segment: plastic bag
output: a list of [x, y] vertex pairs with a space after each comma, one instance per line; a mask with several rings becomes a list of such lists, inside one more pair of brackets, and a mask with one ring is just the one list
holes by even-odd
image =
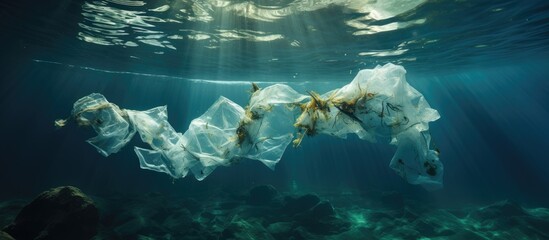
[[[87, 141], [106, 156], [121, 149], [137, 131], [143, 142], [148, 143], [152, 149], [134, 147], [142, 168], [166, 173], [175, 178], [185, 177], [190, 170], [198, 181], [203, 179], [219, 166], [230, 166], [245, 158], [260, 161], [273, 170], [291, 141], [297, 146], [308, 136], [323, 134], [344, 138], [349, 134], [356, 134], [359, 138], [373, 142], [381, 140], [396, 145], [397, 150], [390, 164], [394, 170], [411, 184], [419, 184], [430, 190], [442, 187], [443, 166], [436, 151], [430, 149], [429, 123], [440, 117], [437, 111], [431, 108], [421, 93], [406, 83], [404, 67], [387, 64], [373, 69], [360, 71], [351, 83], [322, 95], [312, 92], [307, 95], [300, 94], [287, 85], [277, 84], [261, 89], [254, 84], [248, 105], [244, 108], [224, 97], [220, 97], [203, 115], [193, 120], [185, 134], [177, 133], [168, 122], [166, 105], [145, 111], [125, 110], [109, 102], [100, 94], [94, 93], [79, 100], [73, 106], [72, 117], [81, 125], [91, 126], [99, 135]], [[64, 126], [65, 120], [57, 120], [56, 125]]]

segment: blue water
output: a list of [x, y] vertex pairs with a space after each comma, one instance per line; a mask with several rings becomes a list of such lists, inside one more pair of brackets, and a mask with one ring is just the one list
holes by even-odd
[[[549, 206], [549, 139], [549, 60], [549, 4], [545, 1], [415, 1], [396, 7], [360, 5], [360, 1], [320, 1], [310, 5], [297, 1], [251, 1], [244, 9], [238, 6], [247, 2], [233, 1], [223, 8], [208, 1], [185, 2], [179, 1], [63, 1], [58, 4], [3, 1], [1, 5], [2, 52], [0, 100], [2, 133], [0, 179], [0, 199], [31, 197], [47, 188], [62, 185], [73, 185], [95, 194], [156, 192], [171, 193], [199, 192], [214, 188], [238, 191], [260, 184], [270, 184], [288, 191], [397, 191], [416, 196], [426, 196], [443, 204], [480, 203], [508, 199], [538, 206]], [[312, 90], [322, 92], [344, 85], [360, 70], [388, 62], [400, 64], [406, 68], [408, 81], [440, 112], [441, 119], [431, 124], [430, 131], [445, 167], [444, 190], [430, 192], [406, 183], [387, 166], [396, 148], [387, 144], [372, 144], [353, 137], [346, 140], [323, 136], [308, 137], [300, 148], [289, 148], [274, 172], [257, 162], [245, 161], [236, 166], [218, 169], [204, 181], [198, 182], [190, 177], [173, 181], [167, 175], [139, 169], [137, 158], [129, 147], [106, 159], [83, 141], [95, 135], [91, 130], [72, 126], [56, 131], [52, 121], [69, 115], [74, 100], [93, 92], [100, 92], [110, 101], [124, 108], [142, 110], [163, 105], [168, 105], [169, 119], [176, 130], [184, 132], [192, 119], [199, 117], [221, 94], [244, 106], [248, 100], [249, 81], [265, 86], [277, 82], [287, 83], [299, 91]]]

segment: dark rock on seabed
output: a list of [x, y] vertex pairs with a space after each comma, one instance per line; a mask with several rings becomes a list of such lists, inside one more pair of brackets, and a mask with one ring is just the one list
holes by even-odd
[[14, 240], [13, 236], [12, 238], [8, 233], [2, 231], [0, 231], [0, 240]]
[[89, 239], [96, 235], [99, 221], [99, 213], [92, 200], [84, 194], [77, 188], [68, 186], [51, 189], [42, 193], [35, 199], [21, 210], [13, 222], [4, 228], [3, 230], [14, 238], [19, 240], [32, 239], [53, 239], [57, 240], [68, 239]]
[[285, 198], [285, 204], [283, 208], [283, 212], [288, 213], [286, 214], [292, 215], [306, 211], [312, 208], [317, 205], [320, 201], [320, 199], [317, 195], [313, 194], [308, 194], [301, 196], [297, 197], [293, 197], [289, 196]]

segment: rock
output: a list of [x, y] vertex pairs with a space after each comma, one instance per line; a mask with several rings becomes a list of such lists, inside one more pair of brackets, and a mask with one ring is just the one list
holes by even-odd
[[171, 214], [165, 219], [164, 219], [162, 224], [164, 227], [171, 228], [176, 228], [180, 225], [183, 225], [191, 223], [193, 219], [191, 214], [189, 210], [185, 209], [180, 209], [175, 211]]
[[436, 234], [439, 236], [445, 237], [448, 236], [454, 235], [457, 233], [453, 230], [449, 229], [442, 229]]
[[294, 217], [297, 221], [298, 225], [302, 226], [309, 231], [313, 233], [318, 234], [330, 235], [340, 233], [347, 231], [351, 224], [347, 221], [337, 217], [334, 209], [330, 202], [326, 201], [322, 201], [310, 209], [304, 212], [294, 215]]
[[192, 198], [186, 198], [181, 201], [182, 208], [183, 207], [187, 209], [193, 214], [203, 211], [203, 208], [201, 203], [196, 200]]
[[2, 231], [1, 231], [0, 232], [0, 240], [16, 240], [7, 233]]
[[297, 217], [297, 221], [298, 225], [303, 227], [310, 232], [315, 234], [328, 235], [338, 234], [349, 230], [349, 228], [351, 225], [348, 221], [341, 219], [337, 217], [327, 217], [319, 219], [309, 218], [303, 218]]
[[214, 219], [216, 217], [213, 213], [209, 212], [202, 212], [201, 215], [201, 217], [210, 221]]
[[296, 198], [290, 197], [286, 197], [286, 202], [283, 208], [283, 211], [290, 214], [291, 215], [298, 213], [304, 212], [312, 208], [317, 205], [320, 201], [320, 198], [316, 195], [312, 194], [308, 194]]
[[463, 220], [457, 217], [453, 214], [446, 210], [442, 209], [436, 209], [438, 210], [433, 210], [426, 213], [421, 213], [422, 219], [428, 219], [431, 224], [435, 224], [439, 226], [437, 229], [438, 235], [442, 235], [450, 233], [444, 230], [461, 229], [463, 228]]
[[544, 215], [546, 216], [534, 216], [526, 218], [524, 218], [525, 221], [528, 225], [528, 229], [531, 231], [536, 232], [541, 235], [543, 235], [538, 238], [549, 238], [549, 218], [545, 213]]
[[405, 226], [392, 230], [387, 236], [382, 237], [382, 239], [394, 239], [413, 240], [420, 239], [421, 235], [418, 231], [409, 227]]
[[510, 217], [517, 216], [522, 216], [527, 215], [523, 208], [516, 203], [511, 201], [505, 200], [479, 209], [470, 213], [470, 217], [472, 217], [481, 220]]
[[286, 202], [282, 210], [286, 213], [289, 218], [286, 220], [291, 220], [296, 222], [292, 226], [293, 230], [291, 236], [283, 239], [289, 239], [292, 237], [299, 239], [300, 234], [295, 234], [298, 229], [307, 230], [308, 232], [316, 234], [329, 235], [341, 233], [348, 230], [351, 224], [348, 221], [338, 218], [334, 208], [330, 202], [326, 201], [321, 201], [317, 195], [309, 194], [295, 198], [291, 197], [286, 197]]
[[419, 232], [422, 236], [427, 237], [432, 237], [436, 235], [437, 235], [436, 229], [440, 228], [440, 225], [431, 222], [427, 222], [421, 219], [417, 219], [419, 220], [414, 221], [412, 225], [415, 230]]
[[274, 240], [274, 237], [264, 228], [262, 226], [259, 222], [259, 220], [247, 220], [237, 217], [235, 217], [230, 223], [222, 232], [218, 239], [222, 240], [235, 239], [235, 240], [242, 239], [253, 239], [270, 240]]
[[392, 218], [382, 218], [375, 221], [370, 220], [371, 229], [374, 234], [378, 240], [382, 236], [388, 235], [388, 233], [392, 233], [394, 230], [398, 228], [400, 224]]
[[163, 221], [161, 225], [165, 228], [167, 232], [175, 234], [175, 233], [180, 234], [184, 234], [188, 236], [192, 235], [196, 235], [203, 230], [200, 224], [194, 221], [190, 212], [186, 209], [182, 209], [175, 212]]
[[35, 199], [21, 210], [14, 221], [3, 230], [16, 239], [20, 240], [31, 239], [91, 239], [97, 232], [99, 220], [99, 214], [98, 210], [91, 199], [81, 192], [78, 188], [70, 186], [64, 186], [51, 189], [42, 193]]
[[115, 228], [114, 231], [117, 236], [123, 239], [136, 239], [139, 235], [148, 236], [158, 236], [165, 232], [163, 228], [156, 222], [150, 219], [146, 218], [135, 218]]
[[268, 232], [278, 239], [288, 239], [291, 234], [292, 234], [294, 223], [292, 222], [277, 222], [270, 224], [267, 228]]
[[332, 239], [357, 240], [374, 239], [380, 239], [375, 237], [373, 233], [368, 228], [364, 227], [352, 227], [354, 228], [350, 228], [350, 230], [342, 233], [333, 237]]
[[383, 219], [393, 219], [393, 217], [389, 214], [383, 211], [376, 211], [374, 212], [370, 212], [368, 215], [368, 219], [373, 222], [377, 222], [382, 220]]
[[314, 239], [318, 239], [319, 237], [312, 234], [304, 228], [302, 227], [298, 227], [292, 231], [291, 236], [287, 238], [290, 240], [305, 240]]
[[220, 201], [218, 204], [217, 208], [223, 210], [229, 210], [237, 208], [241, 206], [242, 204], [242, 202], [234, 201]]
[[439, 238], [439, 239], [450, 240], [460, 240], [464, 239], [471, 240], [485, 240], [488, 238], [483, 237], [480, 235], [474, 232], [467, 230], [463, 229], [453, 235], [450, 235]]
[[0, 202], [0, 227], [6, 226], [7, 225], [11, 223], [15, 218], [21, 209], [27, 204], [28, 204], [28, 201], [20, 200], [7, 200], [9, 201]]
[[136, 239], [139, 240], [155, 240], [155, 238], [147, 236], [141, 235], [137, 235]]
[[539, 210], [542, 208], [526, 210], [514, 202], [508, 201], [503, 201], [472, 211], [469, 215], [469, 219], [482, 229], [483, 231], [492, 233], [503, 239], [549, 239], [549, 230], [547, 230], [549, 226], [549, 214], [547, 214], [547, 209]]
[[271, 203], [278, 195], [279, 194], [277, 190], [271, 185], [261, 185], [253, 188], [249, 191], [249, 195], [247, 201], [249, 204], [254, 205], [265, 205]]
[[318, 219], [335, 216], [335, 211], [331, 203], [327, 201], [322, 201], [312, 208], [310, 212], [310, 217], [313, 218]]
[[[412, 209], [407, 207], [398, 211], [397, 211], [400, 218], [404, 219], [410, 222], [417, 220], [422, 214], [428, 214], [428, 212], [424, 212], [420, 213], [415, 211], [419, 211], [416, 209]], [[395, 215], [394, 217], [396, 217]]]

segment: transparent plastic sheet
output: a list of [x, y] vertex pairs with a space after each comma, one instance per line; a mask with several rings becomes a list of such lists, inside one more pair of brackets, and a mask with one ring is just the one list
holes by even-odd
[[228, 166], [238, 161], [238, 156], [242, 155], [242, 148], [239, 147], [236, 138], [236, 132], [240, 121], [244, 116], [244, 108], [224, 97], [220, 97], [201, 117], [192, 120], [188, 130], [183, 135], [184, 143], [186, 150], [190, 152], [196, 162], [191, 170], [197, 179], [201, 180], [208, 176], [217, 166]]
[[134, 149], [139, 159], [141, 168], [166, 173], [175, 178], [184, 177], [188, 174], [189, 165], [192, 165], [191, 156], [185, 151], [184, 144], [184, 139], [180, 133], [176, 132], [167, 120], [167, 106], [161, 106], [145, 111], [140, 111], [126, 110], [128, 116], [132, 124], [139, 134], [142, 141], [150, 145], [151, 149], [147, 149], [136, 147]]
[[72, 115], [80, 126], [91, 126], [96, 132], [99, 135], [86, 141], [94, 146], [103, 156], [107, 156], [118, 151], [127, 144], [135, 134], [135, 130], [127, 117], [126, 113], [114, 104], [108, 102], [102, 94], [94, 93], [78, 100], [73, 106]]
[[280, 84], [276, 84], [262, 89], [257, 89], [252, 95], [246, 110], [246, 118], [241, 123], [247, 136], [244, 142], [250, 150], [243, 157], [260, 161], [270, 168], [274, 170], [275, 166], [281, 158], [286, 148], [291, 142], [294, 137], [295, 130], [293, 123], [300, 110], [299, 104], [310, 97], [300, 94], [287, 85]]
[[424, 132], [420, 132], [413, 128], [411, 128], [401, 133], [397, 137], [398, 145], [397, 150], [390, 163], [390, 167], [395, 170], [398, 174], [412, 184], [419, 184], [428, 190], [435, 190], [442, 187], [443, 167], [442, 163], [439, 160], [437, 152], [429, 149], [430, 136]]
[[137, 131], [144, 142], [150, 145], [151, 149], [134, 147], [142, 168], [166, 173], [175, 178], [185, 177], [189, 171], [199, 180], [206, 178], [217, 166], [230, 166], [245, 158], [260, 161], [273, 170], [292, 140], [295, 146], [299, 145], [305, 137], [323, 134], [344, 138], [350, 133], [355, 134], [361, 139], [373, 142], [386, 141], [397, 146], [397, 151], [389, 166], [411, 184], [419, 184], [431, 191], [442, 187], [443, 167], [437, 152], [429, 148], [430, 139], [428, 123], [440, 117], [437, 111], [431, 108], [423, 96], [406, 82], [404, 67], [388, 64], [368, 70], [361, 70], [350, 84], [321, 95], [311, 91], [306, 95], [300, 94], [287, 85], [277, 84], [261, 89], [254, 84], [248, 105], [244, 108], [224, 97], [220, 97], [203, 115], [193, 120], [185, 134], [177, 133], [167, 120], [167, 110], [165, 106], [144, 111], [124, 110], [109, 102], [100, 94], [95, 93], [78, 100], [74, 105], [72, 116], [81, 125], [92, 126], [99, 135], [87, 141], [106, 156], [121, 149]]

